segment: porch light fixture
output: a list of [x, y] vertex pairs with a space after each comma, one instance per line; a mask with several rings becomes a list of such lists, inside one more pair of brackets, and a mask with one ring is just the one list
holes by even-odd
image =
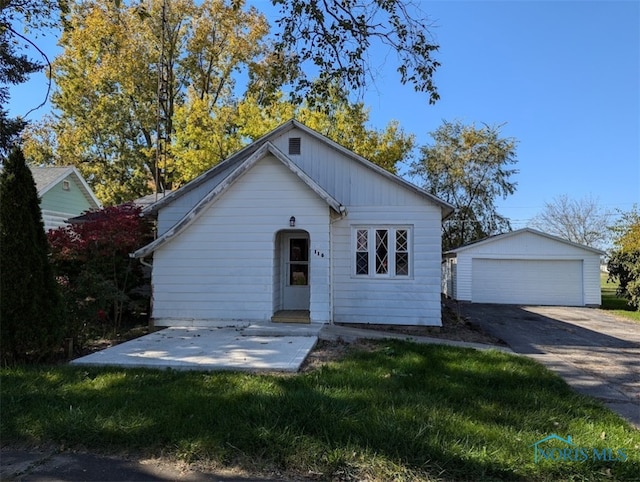
[[289, 220], [289, 226], [291, 227], [295, 227], [296, 219], [294, 216], [291, 216]]

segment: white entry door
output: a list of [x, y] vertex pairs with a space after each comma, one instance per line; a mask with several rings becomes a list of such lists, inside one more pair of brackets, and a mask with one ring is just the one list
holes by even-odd
[[309, 238], [307, 234], [301, 233], [283, 235], [283, 251], [282, 255], [283, 263], [283, 310], [309, 310], [310, 291], [309, 284]]

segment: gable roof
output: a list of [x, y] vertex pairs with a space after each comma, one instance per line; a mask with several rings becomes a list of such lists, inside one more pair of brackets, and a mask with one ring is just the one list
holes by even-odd
[[[131, 254], [135, 258], [143, 258], [177, 236], [196, 220], [199, 216], [239, 179], [253, 167], [258, 161], [271, 154], [293, 173], [330, 207], [340, 215], [346, 215], [346, 208], [341, 204], [305, 173], [272, 143], [267, 141], [242, 162], [238, 163], [235, 169], [208, 193], [175, 225], [152, 242]], [[157, 204], [170, 196], [171, 194], [161, 200]]]
[[467, 250], [471, 248], [491, 243], [495, 241], [502, 240], [525, 233], [528, 233], [536, 235], [558, 242], [601, 255], [606, 255], [604, 251], [569, 241], [565, 239], [527, 227], [506, 233], [492, 236], [476, 241], [464, 245], [455, 249], [447, 251], [443, 254], [456, 254]]
[[82, 193], [87, 200], [93, 207], [100, 208], [102, 205], [77, 169], [73, 166], [68, 166], [64, 167], [30, 167], [36, 186], [39, 196], [41, 197], [58, 184], [69, 177], [72, 177], [80, 188]]
[[224, 173], [224, 171], [229, 170], [261, 148], [264, 144], [293, 129], [299, 129], [311, 137], [321, 141], [348, 158], [360, 164], [393, 182], [415, 193], [429, 201], [441, 207], [443, 220], [454, 211], [453, 206], [422, 189], [396, 175], [391, 173], [368, 160], [358, 155], [316, 131], [295, 120], [291, 119], [239, 151], [217, 165], [175, 191], [149, 206], [142, 211], [146, 214], [156, 214], [160, 209], [209, 180]]

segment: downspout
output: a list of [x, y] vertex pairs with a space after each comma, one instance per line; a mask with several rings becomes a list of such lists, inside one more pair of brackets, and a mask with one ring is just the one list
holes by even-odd
[[139, 258], [139, 262], [144, 266], [150, 268], [151, 268], [154, 266], [150, 263], [145, 261], [144, 258]]

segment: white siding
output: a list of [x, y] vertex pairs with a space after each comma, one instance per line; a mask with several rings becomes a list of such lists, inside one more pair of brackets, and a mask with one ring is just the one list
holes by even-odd
[[222, 170], [215, 176], [191, 190], [167, 205], [158, 212], [158, 236], [163, 234], [177, 223], [188, 212], [227, 175], [237, 167], [237, 163], [235, 163]]
[[[348, 217], [336, 222], [332, 226], [334, 235], [333, 244], [334, 315], [334, 322], [441, 326], [441, 302], [440, 298], [441, 268], [441, 208], [426, 203], [413, 194], [413, 204], [400, 207], [393, 206], [382, 208], [374, 206], [350, 207]], [[352, 239], [352, 229], [353, 225], [391, 225], [412, 226], [412, 276], [408, 279], [373, 279], [354, 276], [355, 262]]]
[[[297, 129], [294, 129], [273, 140], [273, 144], [284, 153], [288, 155], [288, 139], [294, 137], [301, 137], [301, 155], [289, 155], [290, 159], [326, 191], [345, 206], [402, 206], [415, 203], [417, 197], [414, 193], [387, 179], [356, 161], [349, 159], [345, 159], [343, 155], [329, 145], [316, 139]], [[423, 206], [429, 201], [421, 200]]]
[[276, 233], [276, 241], [274, 244], [274, 250], [273, 254], [274, 258], [273, 269], [273, 311], [274, 313], [282, 309], [282, 298], [283, 294], [281, 285], [282, 281], [281, 272], [282, 274], [282, 251], [279, 237]]
[[[522, 274], [523, 278], [538, 277], [540, 283], [547, 283], [546, 279], [555, 261], [555, 268], [558, 272], [556, 278], [563, 279], [563, 271], [568, 265], [563, 263], [569, 261], [580, 261], [582, 276], [574, 281], [578, 286], [564, 288], [567, 300], [572, 300], [570, 293], [582, 292], [580, 305], [601, 305], [599, 270], [599, 255], [574, 245], [552, 239], [530, 232], [525, 231], [505, 238], [472, 245], [458, 252], [456, 257], [457, 265], [455, 276], [455, 298], [464, 301], [479, 301], [473, 297], [474, 260], [484, 259], [493, 260], [510, 260], [511, 264], [504, 262], [505, 272], [501, 275], [504, 279], [512, 276], [513, 263], [519, 260], [541, 261], [537, 269], [534, 264], [519, 264], [520, 271], [529, 265], [528, 272]], [[549, 296], [545, 303], [538, 297], [532, 295], [528, 304], [557, 304], [553, 296]], [[519, 287], [513, 287], [512, 303], [521, 303], [520, 291]], [[502, 292], [496, 295], [493, 302], [510, 302], [505, 298], [509, 293]], [[487, 293], [481, 295], [481, 300], [489, 300]], [[483, 264], [479, 268], [486, 269], [487, 265]], [[491, 269], [496, 268], [497, 263]]]
[[154, 317], [158, 325], [182, 323], [193, 319], [204, 325], [207, 320], [225, 321], [234, 320], [268, 321], [277, 307], [274, 275], [277, 261], [275, 244], [278, 230], [288, 229], [290, 216], [296, 216], [296, 229], [309, 232], [312, 253], [310, 264], [310, 309], [312, 322], [329, 322], [329, 256], [313, 256], [313, 250], [329, 253], [329, 207], [288, 169], [271, 156], [260, 161], [234, 184], [187, 229], [155, 252], [153, 275]]
[[601, 297], [600, 272], [600, 255], [590, 254], [583, 259], [583, 278], [584, 304], [587, 306], [600, 306], [602, 302]]

